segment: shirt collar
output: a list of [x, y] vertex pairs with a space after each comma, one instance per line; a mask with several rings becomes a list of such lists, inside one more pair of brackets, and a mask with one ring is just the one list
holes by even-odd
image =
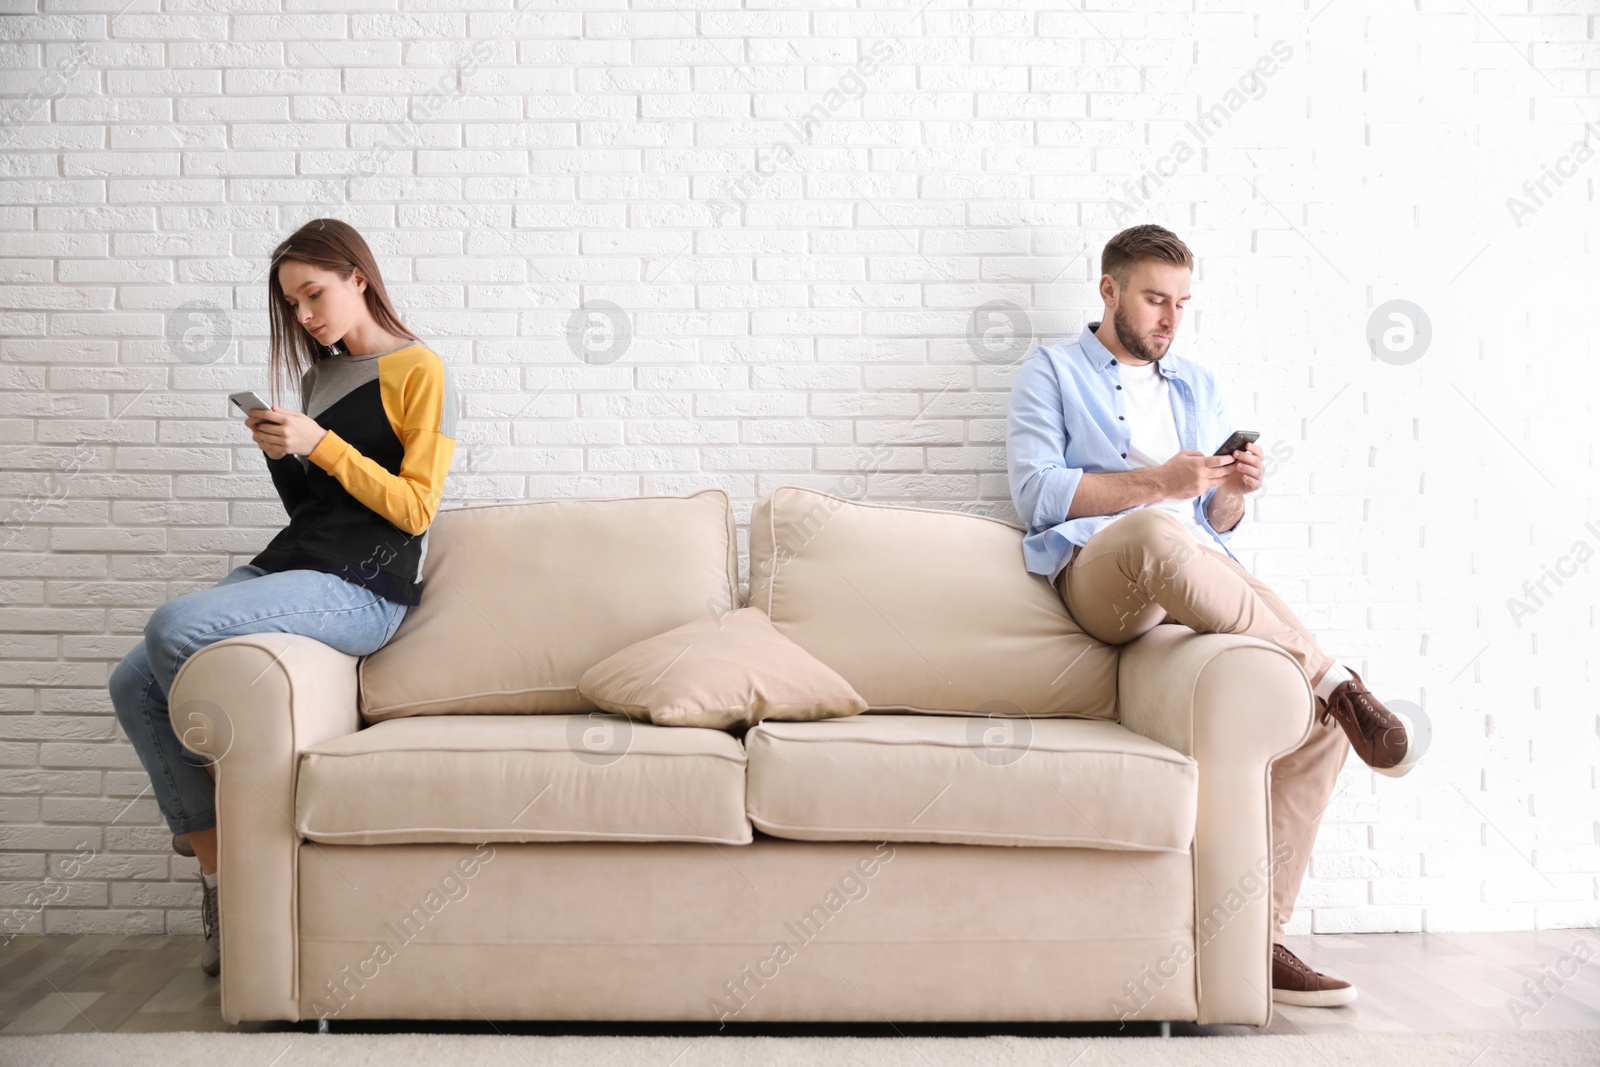
[[[1079, 344], [1092, 365], [1097, 369], [1116, 371], [1118, 364], [1116, 357], [1097, 337], [1094, 332], [1100, 324], [1099, 320], [1087, 324], [1079, 339]], [[1170, 351], [1155, 363], [1156, 368], [1162, 376], [1169, 379], [1176, 378], [1186, 382], [1189, 380], [1182, 358], [1175, 355]]]

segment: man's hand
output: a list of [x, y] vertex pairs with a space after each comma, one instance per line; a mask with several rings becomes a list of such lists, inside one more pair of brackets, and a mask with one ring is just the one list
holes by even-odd
[[1231, 454], [1233, 461], [1231, 468], [1227, 469], [1226, 477], [1219, 483], [1219, 495], [1225, 492], [1237, 493], [1241, 495], [1255, 491], [1260, 488], [1264, 481], [1263, 451], [1257, 443], [1249, 442], [1245, 449], [1236, 451]]
[[1195, 450], [1181, 450], [1157, 469], [1166, 498], [1191, 499], [1202, 495], [1215, 486], [1222, 485], [1229, 476], [1229, 468], [1236, 461], [1230, 456], [1210, 456]]
[[269, 459], [278, 460], [289, 454], [308, 455], [328, 432], [309, 416], [274, 405], [271, 409], [254, 409], [247, 414], [246, 427], [251, 430], [253, 438]]
[[1264, 478], [1263, 453], [1260, 447], [1252, 441], [1244, 450], [1237, 450], [1228, 457], [1219, 457], [1230, 464], [1223, 468], [1225, 474], [1207, 508], [1207, 519], [1215, 531], [1222, 532], [1233, 529], [1244, 514], [1244, 495], [1261, 487]]

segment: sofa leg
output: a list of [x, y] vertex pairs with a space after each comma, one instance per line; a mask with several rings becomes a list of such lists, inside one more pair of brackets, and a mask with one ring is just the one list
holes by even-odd
[[319, 1017], [317, 1024], [317, 1033], [322, 1034], [326, 1034], [330, 1033], [330, 1025], [329, 1020], [325, 1017]]
[[1160, 1036], [1163, 1038], [1170, 1038], [1171, 1034], [1171, 1025], [1170, 1021], [1162, 1021], [1160, 1024]]

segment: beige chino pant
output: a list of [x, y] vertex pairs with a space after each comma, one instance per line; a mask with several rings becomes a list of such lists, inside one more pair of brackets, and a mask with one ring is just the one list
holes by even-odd
[[[1072, 618], [1090, 635], [1109, 644], [1125, 644], [1161, 623], [1179, 622], [1196, 631], [1247, 634], [1280, 646], [1297, 661], [1313, 687], [1334, 662], [1273, 590], [1235, 560], [1198, 543], [1173, 514], [1148, 506], [1122, 517], [1103, 528], [1077, 549], [1057, 579], [1057, 589]], [[1273, 940], [1280, 944], [1310, 859], [1314, 840], [1350, 746], [1344, 732], [1334, 720], [1320, 721], [1321, 701], [1307, 742], [1273, 764], [1271, 776], [1272, 842], [1287, 842], [1293, 850], [1272, 878]]]

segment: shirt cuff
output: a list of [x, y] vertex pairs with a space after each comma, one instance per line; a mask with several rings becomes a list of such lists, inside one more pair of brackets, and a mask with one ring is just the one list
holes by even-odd
[[1057, 467], [1049, 470], [1043, 488], [1038, 510], [1048, 517], [1059, 516], [1057, 520], [1040, 523], [1038, 527], [1049, 528], [1068, 520], [1071, 505], [1084, 474], [1083, 468]]
[[332, 430], [328, 431], [306, 458], [325, 471], [331, 472], [332, 469], [350, 446]]

